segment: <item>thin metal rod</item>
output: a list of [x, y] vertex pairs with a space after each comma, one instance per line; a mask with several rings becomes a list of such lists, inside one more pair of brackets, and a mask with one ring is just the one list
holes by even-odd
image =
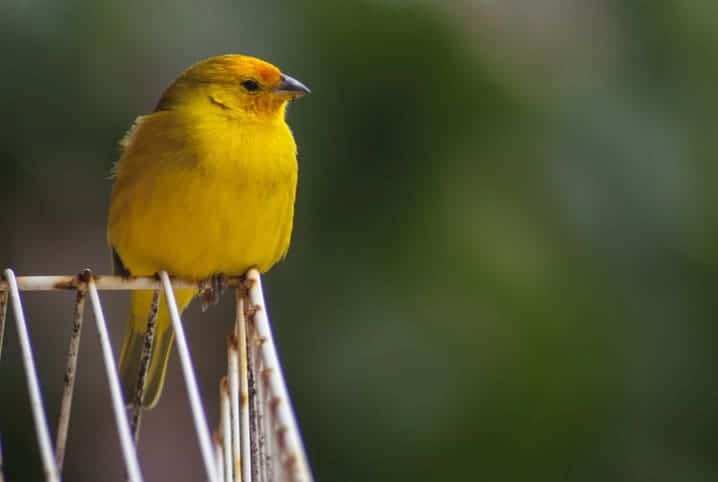
[[126, 413], [115, 360], [113, 354], [106, 323], [95, 281], [91, 278], [88, 283], [88, 290], [95, 319], [109, 387], [121, 447], [125, 464], [126, 472], [129, 482], [142, 482], [142, 478], [135, 447], [131, 434]]
[[279, 443], [279, 439], [287, 430], [286, 425], [282, 424], [277, 414], [277, 398], [272, 394], [271, 389], [268, 385], [267, 373], [263, 368], [261, 375], [259, 385], [263, 387], [266, 393], [263, 398], [265, 407], [269, 409], [265, 412], [265, 425], [264, 427], [266, 439], [266, 460], [268, 475], [268, 480], [272, 482], [276, 478], [283, 481], [296, 481], [297, 479], [291, 471], [291, 466], [294, 462], [288, 464], [290, 457]]
[[259, 272], [255, 269], [251, 269], [247, 274], [247, 280], [251, 283], [249, 289], [249, 297], [252, 304], [252, 320], [260, 342], [259, 348], [264, 366], [261, 375], [263, 380], [268, 386], [272, 396], [268, 402], [275, 422], [275, 432], [278, 446], [281, 452], [280, 462], [289, 480], [305, 481], [309, 482], [313, 480], [307, 460], [306, 455], [283, 376], [266, 309]]
[[228, 381], [226, 377], [222, 377], [220, 381], [220, 416], [221, 424], [222, 444], [224, 451], [223, 455], [224, 461], [224, 467], [220, 467], [220, 472], [224, 472], [224, 477], [226, 481], [233, 481], [233, 475], [232, 439], [230, 399], [230, 395]]
[[50, 482], [59, 482], [59, 474], [53, 454], [52, 445], [45, 412], [43, 406], [38, 377], [32, 351], [26, 322], [15, 276], [11, 269], [4, 272], [15, 317], [19, 341], [29, 394], [31, 408], [41, 457], [45, 474], [45, 479]]
[[[218, 429], [213, 432], [213, 444], [215, 456], [216, 464], [217, 467], [224, 467], [223, 450], [221, 442], [221, 437]], [[220, 471], [218, 475], [218, 482], [225, 482], [224, 477], [223, 471]]]
[[[16, 278], [18, 289], [22, 291], [53, 291], [76, 290], [81, 283], [77, 276], [61, 275], [63, 276], [22, 276]], [[162, 282], [153, 277], [128, 277], [99, 275], [94, 277], [97, 290], [156, 290], [162, 288]], [[174, 289], [194, 289], [199, 290], [206, 287], [205, 280], [195, 281], [176, 278], [171, 278]], [[244, 280], [240, 277], [226, 277], [224, 281], [224, 288], [234, 288], [241, 287]], [[7, 282], [0, 280], [0, 291], [6, 291], [8, 287]]]
[[248, 363], [249, 397], [250, 427], [250, 462], [251, 476], [254, 482], [262, 482], [263, 479], [260, 476], [259, 451], [259, 436], [257, 414], [257, 393], [255, 389], [254, 378], [254, 361], [249, 358]]
[[264, 482], [273, 482], [275, 472], [280, 472], [280, 469], [274, 470], [273, 463], [278, 463], [280, 457], [276, 457], [276, 449], [272, 432], [273, 427], [272, 424], [271, 412], [268, 408], [271, 395], [270, 390], [262, 376], [264, 364], [261, 358], [261, 354], [258, 343], [256, 346], [256, 355], [258, 359], [256, 375], [256, 387], [259, 410], [259, 416], [261, 436], [260, 453], [260, 461], [262, 465], [263, 477]]
[[235, 329], [236, 335], [235, 344], [239, 349], [239, 377], [240, 387], [239, 406], [241, 437], [240, 447], [242, 452], [240, 457], [241, 465], [242, 480], [246, 482], [252, 482], [252, 474], [250, 460], [251, 455], [249, 399], [248, 370], [247, 333], [247, 326], [244, 308], [245, 301], [242, 294], [243, 290], [239, 289], [235, 289], [237, 308], [236, 325]]
[[151, 359], [156, 330], [157, 318], [159, 307], [160, 294], [159, 290], [155, 290], [153, 296], [148, 316], [147, 327], [144, 335], [143, 348], [141, 355], [136, 388], [135, 397], [132, 403], [131, 412], [132, 415], [130, 428], [136, 445], [139, 443], [139, 436], [146, 384], [146, 379]]
[[242, 462], [240, 444], [240, 396], [239, 392], [240, 388], [239, 375], [239, 352], [237, 344], [237, 338], [234, 336], [229, 336], [227, 340], [228, 354], [228, 376], [231, 418], [231, 453], [233, 464], [233, 482], [238, 482], [242, 480], [241, 471]]
[[58, 469], [58, 473], [62, 473], [73, 398], [82, 327], [83, 323], [86, 295], [86, 288], [83, 284], [78, 290], [76, 294], [76, 299], [73, 312], [73, 322], [68, 351], [61, 405], [56, 438], [55, 458]]
[[[266, 443], [267, 438], [264, 387], [258, 381], [258, 375], [263, 367], [256, 339], [256, 332], [252, 324], [248, 322], [248, 338], [247, 342], [248, 362], [248, 380], [250, 407], [251, 452], [252, 474], [256, 482], [270, 482], [270, 471], [268, 448]], [[246, 299], [243, 310], [247, 311], [249, 303]]]
[[199, 394], [198, 385], [194, 371], [188, 345], [180, 317], [168, 272], [162, 271], [160, 275], [177, 343], [177, 348], [186, 385], [189, 400], [202, 457], [205, 467], [208, 482], [216, 482], [218, 470], [215, 465], [206, 416], [204, 412]]
[[7, 291], [3, 291], [0, 295], [0, 360], [2, 359], [2, 355], [6, 320], [7, 309], [8, 293]]

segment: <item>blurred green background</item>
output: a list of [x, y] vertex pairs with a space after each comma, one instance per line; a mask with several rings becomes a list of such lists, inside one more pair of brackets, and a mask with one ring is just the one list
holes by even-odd
[[[111, 270], [104, 232], [110, 185], [108, 174], [118, 155], [117, 142], [136, 116], [151, 110], [165, 86], [185, 67], [207, 56], [237, 51], [265, 58], [312, 87], [313, 94], [291, 106], [289, 119], [300, 147], [300, 177], [295, 234], [288, 258], [265, 278], [276, 335], [312, 464], [319, 481], [561, 480], [566, 481], [718, 481], [715, 278], [718, 270], [716, 163], [718, 156], [718, 3], [712, 0], [650, 2], [527, 0], [285, 2], [1, 0], [0, 5], [0, 233], [0, 265], [24, 274], [72, 274], [87, 266], [102, 274]], [[123, 480], [122, 466], [93, 324], [88, 322], [83, 336], [79, 376], [64, 477], [68, 481]], [[172, 357], [167, 390], [158, 409], [145, 416], [140, 452], [146, 480], [196, 481], [204, 478], [176, 356]], [[13, 323], [9, 326], [0, 368], [0, 421], [7, 481], [42, 479]], [[73, 298], [72, 294], [26, 294], [25, 299], [46, 402], [55, 431]], [[195, 305], [185, 317], [211, 422], [217, 420], [217, 383], [225, 364], [225, 337], [232, 324], [233, 303], [226, 296], [221, 306], [203, 315]], [[116, 350], [124, 330], [127, 294], [104, 294]]]

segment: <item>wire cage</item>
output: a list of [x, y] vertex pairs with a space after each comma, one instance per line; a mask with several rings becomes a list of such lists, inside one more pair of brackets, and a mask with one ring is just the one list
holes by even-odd
[[[227, 339], [227, 372], [219, 382], [220, 397], [219, 424], [211, 434], [200, 395], [192, 358], [173, 290], [179, 288], [203, 290], [208, 284], [171, 278], [165, 271], [155, 277], [94, 276], [88, 269], [75, 276], [36, 276], [16, 277], [12, 270], [6, 270], [0, 285], [0, 355], [1, 359], [8, 305], [14, 315], [37, 441], [46, 482], [60, 482], [70, 420], [77, 362], [86, 303], [88, 299], [97, 327], [98, 337], [127, 479], [131, 482], [144, 481], [136, 451], [141, 419], [144, 382], [152, 348], [160, 291], [164, 292], [175, 336], [182, 371], [206, 478], [210, 482], [312, 482], [313, 479], [287, 389], [270, 326], [259, 273], [252, 268], [245, 276], [223, 279], [224, 287], [234, 289], [236, 305], [234, 329]], [[22, 301], [21, 291], [74, 290], [76, 294], [61, 404], [54, 449], [42, 396]], [[99, 292], [104, 290], [153, 290], [155, 294], [148, 321], [135, 401], [125, 405]], [[2, 472], [2, 447], [0, 447], [0, 482], [4, 480]]]

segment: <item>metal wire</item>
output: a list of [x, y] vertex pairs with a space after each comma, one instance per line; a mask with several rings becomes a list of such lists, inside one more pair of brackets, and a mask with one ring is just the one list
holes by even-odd
[[235, 292], [236, 303], [235, 346], [239, 351], [239, 367], [240, 389], [238, 394], [239, 416], [238, 424], [241, 432], [238, 436], [242, 454], [238, 454], [238, 460], [241, 460], [241, 480], [238, 476], [235, 482], [242, 480], [246, 482], [252, 482], [251, 459], [250, 424], [249, 401], [248, 368], [247, 335], [247, 324], [244, 310], [246, 290], [238, 288]]
[[233, 335], [227, 339], [228, 357], [228, 382], [229, 386], [228, 393], [230, 403], [231, 443], [231, 457], [234, 462], [232, 469], [232, 481], [237, 482], [242, 481], [241, 468], [243, 462], [241, 454], [240, 444], [240, 377], [239, 373], [240, 367], [237, 337]]
[[232, 425], [230, 402], [230, 394], [228, 381], [226, 377], [222, 377], [220, 381], [220, 407], [221, 429], [224, 463], [224, 467], [218, 466], [219, 473], [224, 472], [224, 479], [231, 482], [234, 478], [233, 474], [232, 439]]
[[210, 436], [204, 411], [199, 394], [198, 386], [187, 342], [174, 295], [169, 275], [163, 271], [160, 276], [168, 306], [177, 344], [177, 348], [184, 377], [195, 427], [205, 468], [207, 478], [209, 482], [217, 482], [217, 468], [215, 464]]
[[[218, 430], [213, 433], [213, 444], [215, 453], [216, 467], [223, 467], [224, 465], [223, 446], [222, 448], [221, 437]], [[225, 482], [224, 473], [223, 471], [219, 471], [218, 478], [218, 482]]]
[[125, 409], [115, 362], [113, 355], [107, 328], [95, 281], [91, 278], [88, 284], [88, 290], [97, 326], [98, 334], [106, 371], [117, 428], [129, 482], [142, 482], [142, 477]]
[[144, 337], [143, 344], [143, 349], [141, 355], [139, 372], [137, 376], [137, 381], [134, 400], [131, 405], [131, 430], [136, 446], [139, 442], [139, 438], [141, 418], [143, 411], [144, 394], [146, 387], [146, 379], [150, 364], [156, 330], [160, 299], [160, 295], [159, 290], [155, 290], [153, 296], [148, 317], [147, 326]]
[[[252, 325], [247, 322], [248, 332], [247, 348], [248, 356], [248, 379], [250, 399], [249, 409], [250, 415], [250, 430], [253, 436], [251, 442], [252, 477], [258, 482], [271, 482], [272, 472], [270, 466], [270, 457], [267, 444], [268, 434], [266, 411], [266, 388], [263, 384], [259, 383], [257, 374], [261, 372], [263, 366], [257, 340], [256, 333]], [[245, 307], [249, 305], [245, 300]]]
[[[163, 289], [163, 282], [153, 277], [126, 277], [114, 276], [94, 275], [93, 279], [98, 290], [113, 291], [140, 290], [154, 290]], [[79, 276], [21, 276], [16, 278], [16, 282], [20, 291], [41, 291], [76, 290], [81, 283]], [[206, 287], [206, 281], [194, 281], [170, 277], [172, 285], [175, 289], [190, 289], [199, 290]], [[224, 283], [225, 288], [235, 288], [243, 286], [242, 278], [235, 277], [225, 279]], [[8, 290], [8, 281], [3, 279], [0, 283], [0, 290], [4, 291]]]
[[47, 420], [43, 406], [39, 383], [25, 318], [22, 306], [17, 282], [13, 271], [8, 269], [5, 273], [5, 279], [7, 283], [11, 303], [13, 308], [26, 378], [35, 428], [46, 480], [50, 482], [59, 482], [59, 477], [58, 469], [55, 463]]
[[3, 291], [0, 295], [0, 361], [2, 358], [2, 354], [6, 321], [7, 308], [8, 296], [8, 291]]
[[274, 437], [280, 451], [280, 466], [283, 470], [286, 480], [311, 482], [313, 478], [309, 468], [304, 447], [300, 437], [298, 427], [284, 380], [268, 318], [259, 272], [255, 269], [251, 269], [247, 274], [247, 280], [250, 284], [248, 297], [252, 304], [252, 315], [251, 320], [258, 335], [259, 347], [264, 365], [261, 375], [269, 390], [271, 397], [268, 402], [274, 425]]
[[80, 342], [84, 313], [86, 294], [86, 286], [82, 285], [77, 291], [73, 314], [73, 322], [68, 351], [67, 362], [64, 379], [64, 385], [56, 439], [56, 462], [58, 469], [58, 473], [61, 474], [63, 465], [71, 412]]
[[[7, 303], [13, 304], [37, 437], [47, 481], [58, 482], [69, 424], [85, 296], [89, 296], [97, 327], [127, 478], [131, 482], [142, 482], [142, 477], [130, 428], [98, 290], [163, 290], [172, 322], [196, 431], [208, 482], [313, 482], [282, 373], [270, 327], [258, 271], [252, 269], [245, 278], [240, 277], [223, 279], [224, 287], [235, 288], [237, 311], [233, 336], [229, 336], [227, 375], [220, 385], [220, 419], [213, 441], [210, 437], [186, 338], [172, 289], [202, 289], [206, 282], [171, 279], [167, 273], [160, 273], [159, 278], [145, 278], [94, 276], [88, 270], [77, 276], [50, 276], [16, 277], [9, 269], [0, 283], [0, 356], [2, 352], [2, 335]], [[20, 291], [75, 290], [77, 294], [57, 439], [57, 452], [54, 457], [20, 296]]]

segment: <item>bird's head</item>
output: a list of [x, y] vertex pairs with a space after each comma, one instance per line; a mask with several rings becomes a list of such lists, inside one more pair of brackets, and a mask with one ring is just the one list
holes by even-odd
[[275, 66], [258, 58], [241, 55], [231, 54], [206, 59], [194, 65], [181, 74], [165, 92], [155, 110], [176, 110], [188, 107], [197, 112], [199, 107], [203, 112], [223, 112], [230, 117], [238, 116], [243, 117], [249, 116], [259, 118], [282, 118], [288, 102], [296, 99], [310, 92], [308, 88], [297, 80], [283, 73]]

